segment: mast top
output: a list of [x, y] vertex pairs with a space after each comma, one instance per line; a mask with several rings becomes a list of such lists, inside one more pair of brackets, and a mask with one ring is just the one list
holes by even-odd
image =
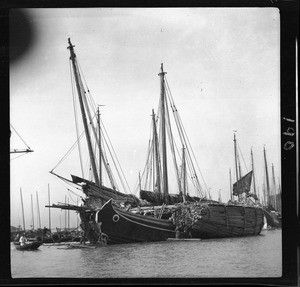
[[68, 38], [69, 47], [66, 48], [70, 49], [72, 46], [72, 48], [76, 46], [72, 45], [70, 38]]
[[74, 44], [73, 46], [69, 37], [68, 40], [69, 46], [66, 48], [70, 50], [71, 58], [72, 59], [73, 57], [73, 60], [76, 56], [73, 48], [74, 47], [76, 46]]
[[167, 73], [163, 71], [163, 63], [161, 63], [161, 72], [157, 75], [162, 76], [164, 76], [166, 73], [167, 75]]

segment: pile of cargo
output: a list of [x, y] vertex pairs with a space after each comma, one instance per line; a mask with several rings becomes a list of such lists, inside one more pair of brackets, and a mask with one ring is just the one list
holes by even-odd
[[256, 235], [260, 233], [263, 225], [263, 212], [261, 208], [251, 206], [235, 205], [213, 204], [202, 203], [196, 202], [198, 203], [186, 203], [178, 204], [178, 208], [173, 212], [172, 217], [173, 224], [181, 231], [186, 232], [187, 229], [191, 231], [194, 237], [207, 238], [222, 237], [239, 236]]

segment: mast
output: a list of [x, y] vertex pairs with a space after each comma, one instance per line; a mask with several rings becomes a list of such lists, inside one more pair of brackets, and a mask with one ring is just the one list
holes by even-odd
[[253, 152], [251, 147], [251, 160], [252, 164], [253, 176], [253, 181], [254, 193], [256, 196], [256, 187], [255, 180], [254, 171], [254, 167]]
[[139, 171], [139, 190], [141, 190], [141, 175]]
[[158, 143], [158, 139], [156, 125], [155, 118], [154, 109], [152, 109], [152, 113], [153, 129], [154, 148], [154, 152], [156, 168], [156, 183], [158, 192], [161, 193], [161, 180], [160, 175], [159, 160]]
[[161, 119], [162, 139], [162, 150], [163, 170], [163, 192], [164, 196], [168, 195], [168, 184], [167, 163], [167, 159], [166, 142], [166, 138], [165, 117], [165, 84], [164, 75], [167, 73], [163, 71], [163, 63], [161, 63], [161, 71], [158, 75], [160, 76], [160, 87], [161, 115]]
[[[78, 224], [78, 215], [77, 213], [76, 220], [76, 227], [80, 226]], [[77, 203], [76, 201], [78, 207], [78, 196], [77, 198]]]
[[229, 189], [230, 193], [230, 199], [233, 200], [232, 187], [232, 182], [231, 173], [231, 169], [229, 169], [229, 173], [230, 185], [230, 191]]
[[271, 204], [270, 203], [270, 188], [269, 181], [268, 170], [266, 156], [266, 152], [265, 147], [264, 145], [263, 151], [264, 155], [265, 169], [266, 178], [267, 192], [267, 205]]
[[[67, 211], [65, 208], [65, 232], [67, 228]], [[65, 195], [65, 206], [67, 202], [66, 197]]]
[[[239, 178], [238, 168], [237, 155], [236, 140], [236, 136], [234, 132], [234, 147], [235, 161], [236, 177], [237, 186], [237, 190], [239, 190], [238, 186], [239, 182], [238, 184]], [[238, 197], [240, 200], [239, 194]]]
[[[68, 230], [70, 230], [70, 212], [69, 208], [67, 212], [68, 218]], [[69, 204], [69, 196], [68, 198], [68, 206]]]
[[88, 127], [87, 118], [82, 97], [83, 97], [82, 92], [82, 84], [81, 80], [79, 76], [79, 72], [76, 63], [76, 59], [75, 61], [76, 56], [73, 47], [75, 46], [71, 44], [70, 38], [68, 38], [69, 45], [68, 49], [70, 50], [70, 58], [72, 62], [73, 69], [75, 78], [76, 86], [78, 94], [81, 111], [82, 117], [83, 122], [86, 136], [88, 147], [90, 158], [91, 163], [94, 176], [96, 184], [100, 187], [100, 184], [97, 170], [96, 166], [95, 157], [93, 151], [90, 135]]
[[274, 166], [272, 162], [272, 183], [273, 187], [272, 187], [274, 199], [274, 207], [277, 212], [278, 209], [277, 204], [277, 200], [276, 183], [275, 179]]
[[101, 146], [101, 137], [100, 120], [100, 114], [99, 107], [98, 105], [97, 112], [97, 118], [99, 134], [99, 182], [101, 187], [102, 183], [102, 163], [101, 159], [102, 155]]
[[182, 153], [182, 167], [183, 183], [183, 199], [184, 203], [186, 201], [185, 198], [187, 194], [186, 189], [186, 167], [185, 152], [185, 148], [183, 144]]
[[41, 230], [41, 219], [40, 214], [39, 203], [38, 196], [38, 192], [36, 191], [37, 204], [37, 208], [38, 218], [39, 227]]
[[[49, 207], [49, 229], [51, 233], [51, 212]], [[50, 186], [48, 182], [48, 201], [50, 207]]]
[[23, 201], [22, 194], [22, 190], [20, 187], [20, 192], [21, 202], [22, 212], [23, 226], [24, 231], [26, 231], [25, 226], [25, 219], [24, 212]]
[[218, 197], [218, 201], [221, 203], [222, 202], [221, 193], [221, 189], [219, 189]]
[[31, 196], [31, 205], [32, 219], [32, 228], [34, 231], [34, 219], [33, 206], [33, 202], [32, 193]]

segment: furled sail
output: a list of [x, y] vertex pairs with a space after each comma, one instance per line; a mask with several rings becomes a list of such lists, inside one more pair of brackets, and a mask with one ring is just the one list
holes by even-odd
[[248, 173], [240, 179], [235, 183], [233, 185], [233, 195], [237, 196], [238, 195], [244, 193], [248, 194], [250, 190], [251, 186], [252, 176], [253, 171], [251, 171]]

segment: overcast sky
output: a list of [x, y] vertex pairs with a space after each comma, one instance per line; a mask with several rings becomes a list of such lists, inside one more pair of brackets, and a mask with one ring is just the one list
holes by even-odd
[[[274, 8], [147, 8], [143, 9], [133, 8], [24, 9], [33, 31], [32, 43], [27, 51], [10, 65], [10, 122], [34, 152], [17, 158], [17, 154], [11, 155], [11, 225], [22, 225], [20, 194], [22, 188], [27, 229], [31, 223], [30, 195], [34, 197], [34, 210], [36, 214], [36, 190], [38, 194], [43, 226], [48, 226], [48, 209], [44, 208], [48, 201], [48, 183], [51, 191], [51, 203], [64, 202], [66, 195], [72, 204], [76, 204], [76, 196], [68, 191], [68, 186], [49, 173], [56, 165], [76, 140], [69, 63], [68, 36], [71, 39], [86, 81], [96, 103], [106, 105], [101, 110], [102, 118], [132, 192], [138, 179], [138, 173], [144, 168], [150, 130], [151, 110], [157, 108], [160, 90], [158, 73], [162, 62], [167, 73], [167, 80], [206, 184], [211, 189], [212, 197], [216, 200], [220, 189], [224, 200], [229, 199], [229, 168], [234, 169], [233, 131], [237, 130], [237, 140], [249, 172], [251, 168], [250, 149], [253, 148], [257, 185], [262, 191], [263, 177], [263, 148], [265, 144], [271, 176], [271, 164], [274, 164], [276, 180], [280, 179], [280, 100], [279, 33], [280, 21], [278, 9]], [[63, 212], [52, 208], [52, 227], [59, 227], [64, 224]], [[11, 149], [27, 148], [12, 129]], [[73, 164], [59, 170], [67, 177], [75, 172], [70, 168], [78, 164], [74, 158]], [[11, 40], [20, 38], [17, 27], [12, 27]], [[76, 214], [72, 213], [71, 227], [76, 225]]]

